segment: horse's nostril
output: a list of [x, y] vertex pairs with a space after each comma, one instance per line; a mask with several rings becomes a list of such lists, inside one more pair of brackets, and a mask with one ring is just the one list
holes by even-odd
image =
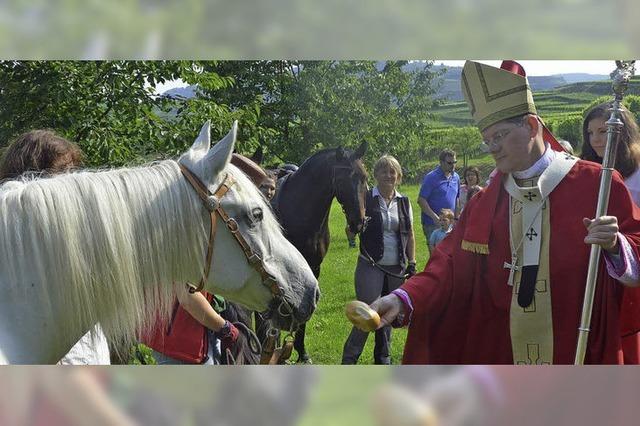
[[320, 292], [319, 287], [316, 286], [314, 298], [314, 299], [316, 306], [318, 302], [320, 297]]

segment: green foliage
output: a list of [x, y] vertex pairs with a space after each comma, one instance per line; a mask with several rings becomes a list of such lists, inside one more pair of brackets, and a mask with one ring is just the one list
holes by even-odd
[[153, 355], [151, 348], [141, 343], [139, 343], [131, 347], [130, 350], [128, 365], [158, 365]]
[[629, 111], [633, 113], [636, 118], [636, 120], [640, 119], [640, 96], [636, 95], [627, 95], [629, 96], [625, 96], [623, 103], [629, 110]]
[[[640, 96], [631, 94], [624, 96], [622, 103], [629, 111], [633, 113], [636, 119], [640, 118]], [[601, 96], [595, 99], [585, 107], [582, 111], [582, 116], [585, 117], [592, 108], [602, 103], [609, 103], [613, 101], [613, 95], [608, 95], [606, 96]]]
[[551, 129], [555, 136], [560, 139], [564, 139], [570, 142], [576, 152], [578, 151], [581, 145], [582, 137], [582, 124], [583, 118], [580, 114], [575, 116], [563, 119], [555, 122]]
[[[470, 159], [481, 153], [482, 137], [476, 126], [457, 127], [435, 130], [430, 133], [430, 138], [428, 141], [427, 146], [431, 147], [429, 154], [425, 158], [437, 158], [441, 150], [445, 148], [450, 148], [454, 150], [458, 156], [458, 160], [462, 160], [462, 164], [459, 165], [459, 169], [466, 168]], [[422, 172], [429, 169], [423, 167]]]
[[235, 75], [235, 84], [227, 88], [207, 92], [206, 96], [226, 103], [232, 108], [252, 104], [259, 113], [251, 127], [245, 126], [241, 151], [249, 154], [260, 145], [264, 147], [266, 163], [300, 162], [319, 149], [337, 146], [355, 147], [365, 140], [369, 142], [367, 158], [371, 163], [384, 153], [395, 155], [407, 169], [417, 170], [419, 155], [428, 137], [433, 119], [431, 112], [438, 73], [431, 71], [432, 63], [425, 63], [411, 71], [404, 70], [407, 61], [392, 61], [381, 63], [370, 61], [261, 61], [257, 62], [222, 62], [212, 68], [218, 73]]
[[232, 85], [233, 79], [212, 73], [203, 73], [201, 64], [188, 61], [1, 61], [0, 69], [0, 146], [6, 145], [19, 134], [34, 128], [51, 128], [80, 145], [90, 166], [110, 165], [116, 166], [179, 153], [190, 144], [202, 123], [210, 118], [214, 124], [214, 135], [228, 131], [233, 118], [242, 115], [243, 110], [232, 112], [223, 105], [198, 99], [183, 100], [157, 96], [154, 89], [157, 84], [180, 78], [208, 89]]
[[[421, 154], [430, 142], [430, 132], [434, 118], [431, 113], [439, 73], [431, 71], [432, 63], [425, 62], [407, 69], [405, 61], [234, 61], [215, 62], [187, 61], [109, 61], [91, 62], [69, 61], [0, 61], [0, 148], [24, 131], [36, 128], [51, 128], [81, 145], [89, 166], [121, 166], [179, 154], [189, 146], [203, 122], [211, 119], [213, 140], [226, 133], [234, 119], [241, 121], [237, 151], [250, 155], [259, 145], [263, 146], [267, 165], [301, 161], [320, 149], [339, 145], [353, 148], [365, 140], [369, 142], [368, 161], [372, 162], [384, 153], [395, 155], [407, 170], [416, 173], [421, 167]], [[195, 87], [197, 96], [188, 100], [156, 95], [155, 85], [180, 78]]]

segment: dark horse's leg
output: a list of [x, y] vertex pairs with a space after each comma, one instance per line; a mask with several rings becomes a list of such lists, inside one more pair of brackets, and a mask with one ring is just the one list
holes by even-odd
[[311, 357], [306, 353], [304, 338], [305, 340], [306, 323], [299, 325], [296, 333], [294, 343], [294, 349], [298, 354], [298, 358], [297, 363], [311, 363]]
[[[296, 331], [294, 342], [294, 348], [298, 355], [297, 363], [305, 363], [309, 364], [312, 363], [311, 359], [309, 355], [306, 351], [304, 339], [305, 339], [306, 329], [306, 323], [302, 323], [304, 324], [299, 325]], [[319, 278], [320, 272], [320, 264], [312, 266], [311, 264], [311, 269], [316, 279]], [[324, 253], [326, 253], [326, 249], [328, 246], [328, 241], [326, 241], [324, 247]], [[323, 254], [319, 262], [321, 262], [324, 256]], [[324, 238], [328, 239], [328, 236]]]

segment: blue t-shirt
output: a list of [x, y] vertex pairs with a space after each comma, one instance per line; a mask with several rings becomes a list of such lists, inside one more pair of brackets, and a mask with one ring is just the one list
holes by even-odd
[[[433, 211], [439, 215], [441, 210], [444, 208], [450, 209], [455, 212], [456, 200], [459, 196], [460, 184], [460, 176], [454, 171], [448, 179], [439, 165], [436, 169], [426, 174], [423, 180], [419, 195], [426, 200]], [[435, 222], [427, 214], [421, 213], [421, 222], [425, 225], [433, 225]]]
[[441, 228], [436, 228], [431, 234], [429, 240], [429, 246], [434, 247], [439, 243], [451, 232], [451, 228], [450, 227], [448, 231], [446, 231]]

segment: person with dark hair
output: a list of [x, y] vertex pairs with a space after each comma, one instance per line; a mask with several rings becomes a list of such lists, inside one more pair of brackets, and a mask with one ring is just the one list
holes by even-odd
[[[67, 172], [82, 166], [83, 155], [79, 147], [75, 144], [58, 135], [53, 130], [32, 130], [17, 137], [13, 143], [9, 146], [0, 162], [0, 181], [19, 178], [22, 174], [30, 172], [52, 175]], [[94, 329], [85, 334], [58, 363], [68, 365], [99, 365], [110, 364], [110, 353], [106, 338], [99, 325], [96, 325]]]
[[461, 213], [467, 201], [471, 197], [468, 197], [468, 192], [471, 187], [478, 186], [480, 183], [480, 172], [478, 168], [474, 166], [471, 166], [466, 168], [463, 174], [463, 183], [460, 187], [460, 192], [458, 206], [458, 215]]
[[58, 135], [53, 130], [32, 130], [21, 135], [7, 148], [0, 167], [0, 180], [16, 178], [26, 172], [41, 172], [49, 174], [65, 173], [71, 169], [81, 167], [83, 162], [83, 156], [79, 147], [75, 144]]
[[[626, 108], [622, 106], [621, 120], [624, 125], [620, 134], [618, 146], [615, 156], [615, 168], [622, 176], [636, 204], [640, 206], [640, 131], [637, 123], [632, 113]], [[581, 158], [585, 160], [602, 163], [607, 140], [607, 128], [606, 121], [610, 118], [612, 104], [608, 102], [594, 106], [587, 114], [582, 124], [583, 144]]]
[[460, 176], [455, 172], [456, 154], [452, 149], [443, 149], [439, 156], [440, 165], [424, 176], [417, 201], [421, 209], [421, 220], [424, 234], [428, 244], [431, 256], [434, 248], [428, 243], [431, 234], [435, 229], [439, 227], [439, 216], [442, 209], [446, 208], [455, 212], [458, 199], [460, 195]]
[[[371, 218], [360, 236], [360, 251], [354, 277], [356, 294], [357, 299], [366, 303], [371, 303], [377, 298], [396, 289], [404, 280], [403, 274], [412, 275], [416, 272], [415, 249], [415, 240], [412, 220], [413, 214], [409, 199], [398, 192], [397, 187], [402, 181], [402, 170], [396, 158], [389, 155], [383, 155], [374, 166], [375, 187], [368, 191], [365, 200], [366, 216]], [[368, 334], [354, 327], [343, 347], [342, 364], [356, 364], [366, 343]], [[375, 337], [374, 364], [390, 364], [391, 326], [376, 330]]]
[[[615, 155], [615, 169], [621, 174], [634, 202], [640, 207], [640, 131], [637, 123], [632, 113], [626, 108], [622, 106], [621, 120], [624, 125], [621, 131]], [[605, 102], [597, 105], [590, 109], [585, 117], [582, 127], [583, 133], [583, 145], [581, 159], [602, 163], [607, 140], [607, 127], [606, 122], [611, 114], [612, 102]], [[640, 358], [640, 328], [631, 321], [627, 324], [626, 319], [622, 329], [623, 341], [623, 351], [625, 355], [625, 363], [636, 363]], [[640, 303], [640, 289], [625, 289], [623, 300], [623, 318], [629, 318]]]
[[[613, 172], [607, 216], [592, 218], [599, 196], [601, 166], [569, 155], [561, 147], [537, 114], [531, 90], [522, 67], [514, 61], [504, 61], [501, 68], [467, 60], [462, 71], [462, 91], [470, 107], [472, 117], [480, 131], [498, 170], [488, 186], [468, 203], [452, 233], [438, 245], [424, 271], [411, 278], [391, 294], [375, 301], [371, 306], [381, 316], [381, 325], [409, 325], [403, 360], [405, 364], [508, 364], [523, 365], [572, 364], [576, 358], [578, 337], [591, 249], [594, 244], [602, 249], [584, 364], [619, 364], [623, 362], [621, 327], [623, 320], [621, 308], [624, 286], [638, 286], [640, 282], [640, 209], [634, 203], [619, 173]], [[640, 312], [636, 309], [630, 319], [640, 325]]]

